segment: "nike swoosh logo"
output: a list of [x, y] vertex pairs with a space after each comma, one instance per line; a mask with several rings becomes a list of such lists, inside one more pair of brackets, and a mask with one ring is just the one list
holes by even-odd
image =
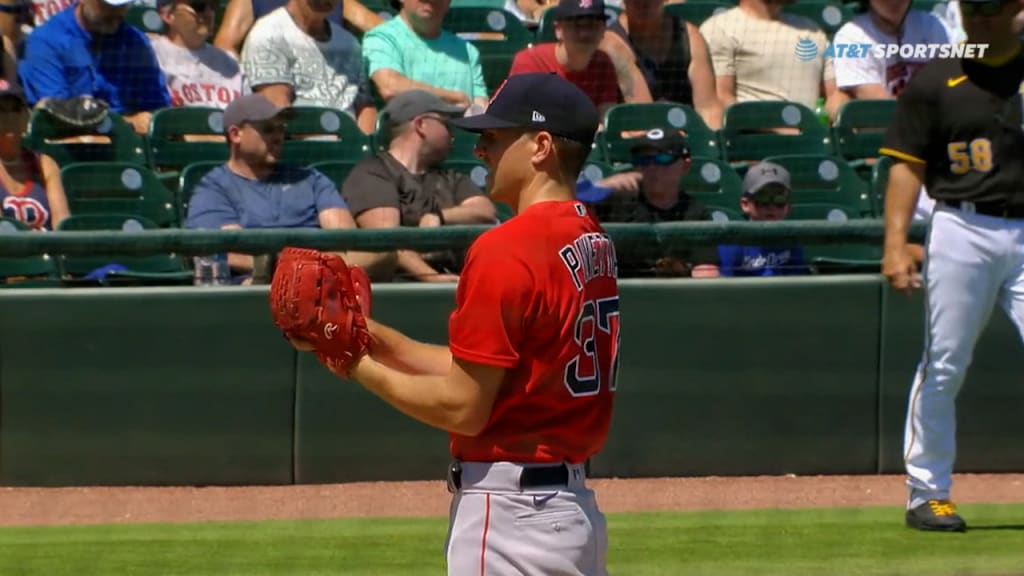
[[964, 75], [956, 78], [949, 78], [946, 83], [949, 88], [955, 87], [963, 82], [968, 78]]
[[541, 506], [545, 504], [559, 493], [555, 492], [541, 496], [539, 495], [533, 495], [533, 500], [534, 506]]

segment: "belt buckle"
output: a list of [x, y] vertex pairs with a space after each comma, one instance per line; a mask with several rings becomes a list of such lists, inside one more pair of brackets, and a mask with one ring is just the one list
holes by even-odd
[[449, 467], [447, 477], [447, 486], [450, 493], [454, 494], [461, 489], [461, 463], [458, 461], [453, 461]]

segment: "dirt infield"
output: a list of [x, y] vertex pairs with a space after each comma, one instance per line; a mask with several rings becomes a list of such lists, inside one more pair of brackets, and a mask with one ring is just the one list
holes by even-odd
[[[151, 522], [163, 522], [401, 516], [446, 516], [450, 497], [443, 482], [375, 483], [269, 487], [0, 488], [0, 526]], [[905, 495], [902, 476], [840, 476], [788, 477], [733, 477], [591, 480], [604, 512], [672, 510], [781, 508], [903, 505]], [[955, 496], [959, 503], [1024, 502], [1024, 474], [1000, 475], [956, 475]]]

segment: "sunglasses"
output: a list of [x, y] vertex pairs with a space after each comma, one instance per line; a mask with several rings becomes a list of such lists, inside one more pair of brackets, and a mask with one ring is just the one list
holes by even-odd
[[655, 165], [656, 166], [667, 166], [672, 164], [678, 160], [687, 158], [688, 156], [682, 155], [678, 155], [671, 153], [656, 153], [658, 154], [637, 155], [632, 158], [633, 165], [639, 167]]
[[1009, 0], [1001, 0], [979, 4], [975, 3], [961, 2], [959, 3], [962, 16], [967, 17], [977, 16], [988, 17], [993, 17], [999, 15]]
[[750, 197], [750, 201], [757, 205], [782, 207], [790, 204], [790, 199], [788, 194], [763, 194]]

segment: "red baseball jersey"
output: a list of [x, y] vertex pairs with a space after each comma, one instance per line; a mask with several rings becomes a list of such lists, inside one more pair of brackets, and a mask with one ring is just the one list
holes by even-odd
[[508, 76], [527, 73], [552, 72], [573, 83], [589, 96], [596, 107], [605, 104], [614, 104], [618, 102], [619, 90], [617, 75], [611, 58], [601, 50], [596, 51], [585, 69], [580, 71], [569, 71], [562, 67], [556, 56], [556, 43], [542, 43], [522, 50], [516, 54]]
[[534, 204], [514, 218], [481, 235], [471, 247], [456, 292], [456, 308], [449, 320], [450, 348], [454, 358], [507, 369], [489, 421], [480, 436], [451, 435], [452, 457], [466, 461], [559, 462], [581, 463], [601, 449], [605, 441], [611, 421], [619, 345], [619, 304], [616, 255], [611, 240], [583, 204], [577, 201], [551, 201]]

